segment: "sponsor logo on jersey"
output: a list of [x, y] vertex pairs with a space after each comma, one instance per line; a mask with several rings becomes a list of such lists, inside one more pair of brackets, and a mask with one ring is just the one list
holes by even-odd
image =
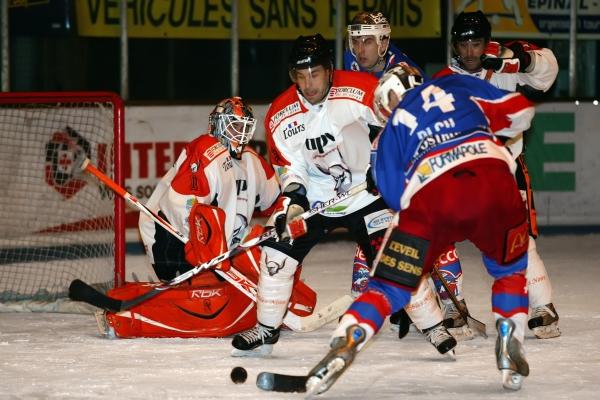
[[[439, 134], [430, 136], [424, 136], [422, 140], [418, 149], [418, 153], [422, 153], [433, 147], [437, 145], [448, 141], [452, 139], [461, 134], [461, 132], [454, 132], [450, 133]], [[422, 131], [418, 133], [421, 134]]]
[[297, 120], [292, 122], [290, 123], [283, 129], [283, 133], [284, 139], [287, 139], [293, 136], [294, 136], [300, 132], [304, 132], [305, 128], [304, 124], [298, 124]]
[[301, 111], [300, 104], [298, 100], [282, 109], [272, 116], [269, 122], [269, 128], [271, 131], [284, 119], [288, 117]]
[[233, 167], [233, 165], [232, 158], [229, 156], [227, 156], [225, 160], [225, 161], [222, 162], [222, 167], [224, 171], [227, 171]]
[[221, 143], [216, 143], [204, 151], [206, 152], [202, 155], [207, 158], [208, 162], [212, 160], [222, 152], [225, 150]]
[[219, 288], [215, 289], [203, 289], [191, 290], [190, 297], [191, 299], [197, 298], [201, 299], [222, 296], [221, 292], [222, 288]]
[[330, 89], [329, 98], [348, 98], [362, 102], [365, 95], [364, 91], [355, 87], [344, 86], [346, 87], [333, 87]]
[[306, 138], [305, 145], [308, 150], [318, 150], [319, 153], [323, 153], [326, 145], [330, 142], [335, 142], [335, 137], [330, 133], [325, 133], [316, 138]]
[[387, 210], [382, 210], [369, 214], [364, 217], [365, 225], [367, 229], [367, 233], [370, 235], [373, 233], [387, 228], [393, 219], [393, 215], [391, 211], [386, 209]]
[[433, 174], [445, 168], [470, 156], [475, 156], [488, 153], [485, 143], [480, 142], [476, 143], [468, 143], [460, 145], [440, 154], [427, 159], [422, 162], [417, 169], [418, 177], [421, 183], [427, 180]]

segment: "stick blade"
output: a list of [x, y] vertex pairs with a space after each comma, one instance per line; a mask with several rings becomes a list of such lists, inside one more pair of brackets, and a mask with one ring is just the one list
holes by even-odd
[[69, 286], [69, 299], [76, 301], [81, 301], [106, 310], [116, 312], [121, 311], [121, 307], [122, 301], [110, 298], [79, 279], [74, 279]]
[[487, 339], [488, 337], [487, 333], [486, 332], [486, 325], [483, 323], [473, 318], [469, 315], [467, 315], [467, 325], [477, 334]]
[[306, 392], [306, 383], [308, 378], [306, 375], [300, 376], [280, 374], [269, 372], [262, 372], [258, 374], [256, 382], [257, 387], [263, 390], [268, 391], [291, 393], [301, 393]]

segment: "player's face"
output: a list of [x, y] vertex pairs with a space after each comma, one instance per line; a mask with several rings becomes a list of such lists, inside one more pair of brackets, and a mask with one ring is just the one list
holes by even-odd
[[331, 70], [320, 65], [310, 68], [297, 70], [293, 70], [290, 76], [299, 89], [303, 96], [309, 103], [314, 104], [321, 102], [328, 92], [331, 75]]
[[470, 72], [478, 72], [481, 68], [481, 60], [480, 58], [484, 53], [487, 44], [484, 38], [476, 38], [457, 42], [454, 46], [455, 51], [459, 57], [460, 63], [464, 69]]
[[[358, 63], [363, 69], [372, 70], [377, 73], [376, 68], [377, 66], [381, 71], [384, 66], [377, 65], [380, 59], [379, 52], [380, 47], [377, 42], [375, 36], [371, 35], [365, 36], [355, 36], [351, 37], [351, 53], [355, 56]], [[390, 40], [386, 38], [381, 41], [382, 48], [386, 45], [385, 41]]]

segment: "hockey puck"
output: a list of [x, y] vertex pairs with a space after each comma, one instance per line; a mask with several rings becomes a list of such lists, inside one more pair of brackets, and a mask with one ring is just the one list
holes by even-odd
[[232, 369], [230, 376], [232, 381], [236, 384], [241, 384], [245, 382], [247, 378], [247, 371], [242, 367], [237, 366]]

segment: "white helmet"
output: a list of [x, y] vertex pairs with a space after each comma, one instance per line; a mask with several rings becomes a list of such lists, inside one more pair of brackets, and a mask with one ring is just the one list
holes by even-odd
[[394, 109], [397, 104], [390, 105], [390, 93], [393, 93], [399, 102], [400, 102], [406, 92], [423, 83], [423, 79], [419, 70], [405, 63], [401, 63], [395, 65], [387, 71], [384, 74], [380, 79], [374, 93], [374, 109], [377, 116], [383, 123], [387, 122]]
[[383, 57], [386, 53], [388, 48], [389, 40], [383, 48], [382, 43], [383, 39], [390, 37], [391, 29], [387, 18], [380, 12], [371, 12], [361, 11], [353, 19], [350, 25], [347, 26], [348, 39], [348, 43], [351, 53], [355, 56], [352, 44], [352, 38], [355, 37], [371, 35], [375, 37], [378, 47], [378, 53], [379, 57]]
[[239, 97], [232, 97], [223, 100], [216, 106], [209, 116], [209, 133], [218, 139], [229, 151], [232, 157], [239, 159], [244, 148], [252, 138], [256, 127], [256, 120], [253, 115], [252, 108]]

